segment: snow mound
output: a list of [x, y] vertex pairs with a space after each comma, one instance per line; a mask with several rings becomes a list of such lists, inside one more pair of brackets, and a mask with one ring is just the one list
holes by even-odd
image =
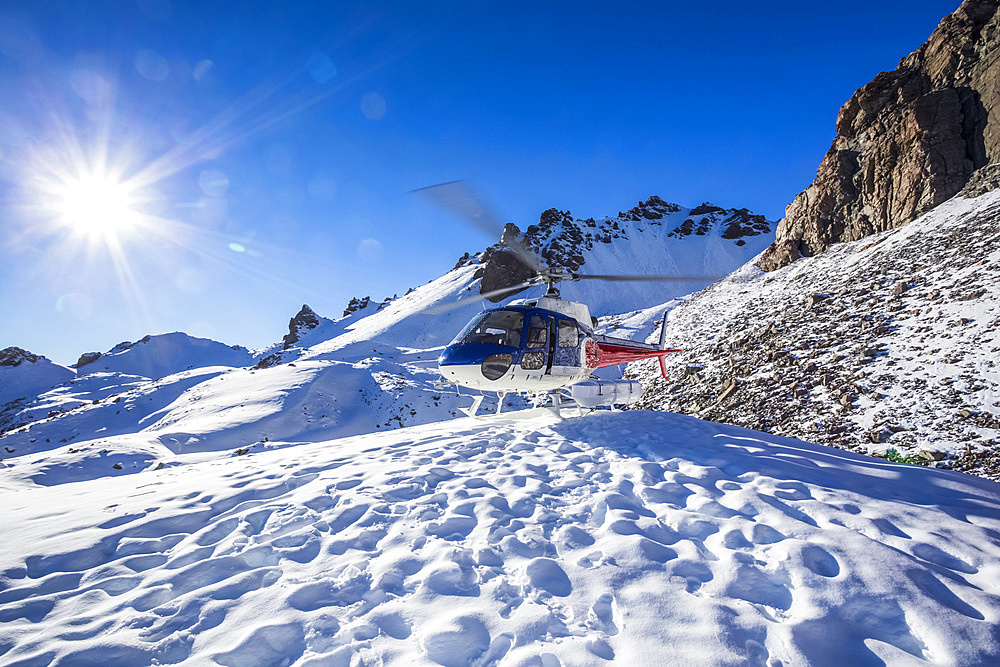
[[43, 488], [16, 484], [3, 494], [0, 553], [0, 654], [6, 664], [77, 663], [361, 664], [577, 664], [628, 663], [767, 664], [988, 664], [1000, 657], [1000, 484], [955, 473], [893, 464], [865, 456], [682, 416], [636, 411], [559, 421], [541, 410], [482, 421], [461, 420], [231, 457], [180, 455], [174, 465], [126, 476]]

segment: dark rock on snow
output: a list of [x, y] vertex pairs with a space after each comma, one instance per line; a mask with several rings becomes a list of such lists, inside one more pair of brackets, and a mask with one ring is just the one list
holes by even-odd
[[313, 310], [304, 303], [300, 311], [289, 321], [289, 333], [282, 338], [283, 349], [288, 349], [297, 342], [306, 331], [313, 329], [318, 326], [320, 322], [319, 318]]
[[0, 367], [15, 367], [25, 362], [30, 363], [38, 362], [39, 356], [18, 347], [11, 346], [0, 351]]

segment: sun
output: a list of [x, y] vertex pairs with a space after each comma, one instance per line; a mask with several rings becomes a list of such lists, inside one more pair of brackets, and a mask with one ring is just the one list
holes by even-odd
[[89, 173], [67, 178], [52, 189], [54, 209], [61, 223], [73, 230], [91, 236], [110, 236], [133, 229], [140, 221], [139, 201], [134, 190], [129, 184], [109, 175], [100, 173]]

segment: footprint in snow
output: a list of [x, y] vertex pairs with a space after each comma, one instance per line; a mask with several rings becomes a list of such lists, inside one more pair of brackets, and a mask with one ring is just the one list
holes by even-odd
[[445, 667], [466, 667], [487, 652], [491, 644], [489, 632], [482, 620], [475, 616], [459, 616], [447, 620], [428, 623], [421, 631], [420, 646], [427, 658]]
[[671, 572], [672, 576], [680, 577], [684, 580], [686, 589], [688, 593], [695, 594], [701, 587], [701, 586], [714, 578], [712, 573], [708, 566], [701, 562], [697, 561], [681, 561], [676, 563]]
[[818, 575], [829, 578], [836, 577], [840, 572], [840, 565], [836, 558], [827, 550], [817, 545], [806, 545], [802, 551], [802, 557], [803, 563], [807, 569]]
[[604, 593], [595, 601], [588, 613], [588, 621], [590, 626], [609, 635], [615, 635], [619, 633], [619, 628], [615, 621], [617, 614], [617, 603], [613, 595], [609, 593]]
[[536, 558], [528, 563], [526, 567], [526, 574], [531, 585], [559, 597], [569, 596], [572, 591], [572, 585], [568, 576], [557, 562], [548, 558]]

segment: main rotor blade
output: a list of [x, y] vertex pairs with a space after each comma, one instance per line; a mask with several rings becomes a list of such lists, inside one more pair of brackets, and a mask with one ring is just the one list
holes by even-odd
[[457, 180], [416, 189], [412, 191], [428, 199], [433, 203], [459, 217], [477, 226], [486, 233], [499, 239], [502, 235], [504, 226], [491, 212], [472, 191], [466, 180]]
[[514, 285], [486, 292], [473, 297], [469, 297], [452, 303], [429, 307], [420, 312], [431, 315], [442, 314], [462, 307], [472, 302], [479, 301], [503, 294], [513, 294], [529, 287], [539, 284], [535, 279]]
[[[504, 225], [472, 190], [467, 181], [459, 180], [412, 190], [456, 216], [473, 224], [498, 241], [503, 237]], [[506, 245], [523, 263], [536, 272], [542, 271], [537, 257], [516, 240], [511, 244]]]
[[587, 279], [591, 279], [609, 281], [653, 281], [676, 282], [702, 282], [706, 281], [715, 282], [725, 276], [683, 276], [661, 275], [612, 275], [590, 274], [572, 274], [572, 280]]

